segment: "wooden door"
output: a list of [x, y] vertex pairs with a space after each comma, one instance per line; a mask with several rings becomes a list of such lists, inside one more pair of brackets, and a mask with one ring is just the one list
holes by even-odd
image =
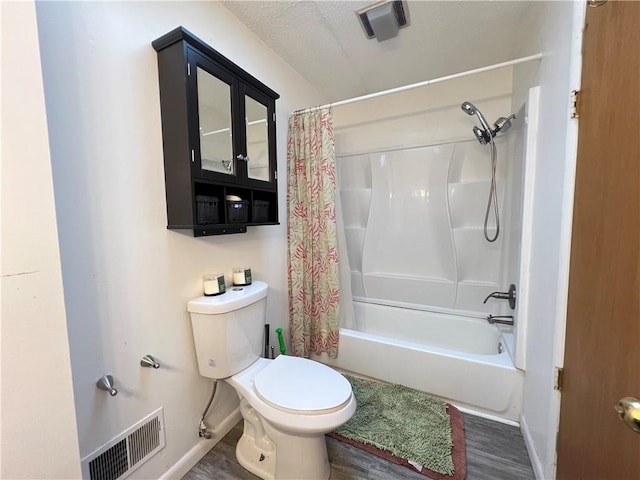
[[640, 436], [620, 421], [614, 407], [622, 396], [640, 397], [640, 44], [640, 1], [610, 1], [596, 8], [588, 7], [584, 34], [582, 84], [579, 111], [578, 155], [571, 254], [564, 374], [557, 451], [557, 479], [640, 479]]

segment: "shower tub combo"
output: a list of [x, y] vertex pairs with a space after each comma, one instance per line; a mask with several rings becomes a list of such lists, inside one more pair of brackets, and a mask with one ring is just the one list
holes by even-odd
[[[353, 297], [354, 319], [341, 326], [338, 359], [320, 359], [341, 370], [411, 387], [436, 395], [467, 411], [508, 422], [520, 422], [524, 372], [516, 367], [515, 354], [520, 347], [518, 332], [518, 310], [511, 310], [506, 302], [491, 297], [492, 292], [505, 290], [510, 283], [518, 283], [522, 216], [522, 196], [526, 131], [524, 106], [515, 116], [501, 117], [492, 126], [474, 105], [464, 101], [462, 110], [477, 117], [482, 127], [473, 127], [475, 139], [425, 144], [421, 146], [339, 154], [337, 158], [339, 188], [344, 220], [345, 244], [350, 266]], [[487, 315], [516, 317], [515, 326], [490, 324]], [[502, 111], [509, 109], [507, 100], [494, 104]], [[380, 133], [369, 123], [364, 128]], [[390, 143], [394, 134], [390, 128]]]

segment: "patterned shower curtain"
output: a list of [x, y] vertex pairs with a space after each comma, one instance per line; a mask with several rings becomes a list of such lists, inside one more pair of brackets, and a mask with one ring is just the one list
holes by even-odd
[[318, 354], [326, 351], [331, 358], [337, 357], [339, 324], [338, 314], [339, 298], [339, 279], [336, 216], [336, 173], [334, 140], [331, 114], [330, 110], [315, 110], [311, 112], [294, 113], [289, 121], [287, 156], [288, 166], [288, 187], [287, 194], [288, 216], [288, 274], [291, 346], [295, 356], [309, 357], [311, 353]]

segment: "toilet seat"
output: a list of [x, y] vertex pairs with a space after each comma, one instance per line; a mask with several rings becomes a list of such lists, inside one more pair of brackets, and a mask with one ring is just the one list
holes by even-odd
[[254, 390], [259, 398], [273, 407], [286, 412], [309, 415], [320, 415], [335, 412], [344, 408], [352, 399], [352, 391], [351, 386], [345, 378], [334, 370], [318, 362], [298, 357], [280, 355], [254, 376], [253, 381]]
[[[251, 406], [269, 423], [291, 434], [302, 434], [306, 435], [320, 433], [327, 433], [344, 424], [353, 416], [356, 406], [356, 401], [349, 387], [350, 398], [342, 408], [336, 407], [326, 410], [304, 412], [299, 410], [300, 405], [295, 405], [293, 409], [287, 411], [285, 406], [277, 406], [273, 403], [264, 399], [255, 388], [255, 378], [263, 370], [270, 368], [276, 361], [264, 358], [258, 358], [251, 366], [239, 373], [225, 379], [225, 382], [235, 389], [239, 396], [247, 400]], [[305, 362], [317, 363], [306, 359], [299, 359]], [[334, 389], [333, 382], [327, 389]], [[336, 372], [339, 381], [341, 376]], [[280, 372], [281, 379], [285, 375]], [[283, 355], [276, 358], [285, 358]], [[281, 359], [278, 363], [282, 363]]]

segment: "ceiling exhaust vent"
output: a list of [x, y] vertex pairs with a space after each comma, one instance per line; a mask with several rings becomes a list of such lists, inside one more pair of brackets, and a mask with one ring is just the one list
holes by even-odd
[[359, 19], [366, 36], [370, 39], [374, 37], [380, 42], [397, 36], [399, 29], [408, 25], [408, 11], [406, 1], [400, 0], [385, 0], [355, 12]]

